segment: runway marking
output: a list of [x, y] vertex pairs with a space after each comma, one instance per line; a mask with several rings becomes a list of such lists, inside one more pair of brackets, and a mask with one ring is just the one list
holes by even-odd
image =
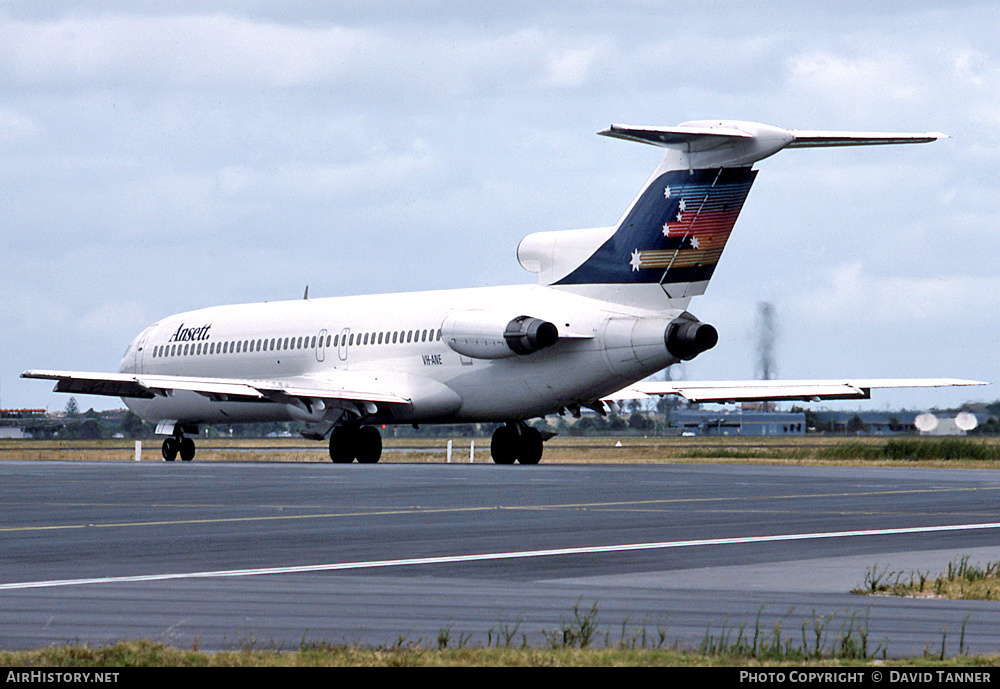
[[841, 538], [1000, 529], [1000, 522], [968, 524], [789, 534], [704, 539], [533, 550], [508, 552], [426, 557], [295, 566], [120, 576], [8, 583], [0, 585], [1, 591], [103, 584], [112, 584], [208, 578], [222, 578], [388, 568], [406, 566], [447, 564], [587, 554], [594, 554], [693, 547]]
[[[191, 524], [216, 524], [249, 522], [383, 516], [419, 513], [423, 514], [436, 513], [477, 512], [499, 510], [541, 511], [571, 509], [607, 510], [613, 508], [632, 508], [632, 511], [650, 510], [651, 506], [699, 503], [747, 502], [800, 499], [875, 496], [909, 494], [993, 491], [1000, 490], [1000, 486], [977, 486], [825, 493], [753, 496], [700, 497], [537, 505], [491, 505], [448, 508], [423, 508], [416, 506], [389, 509], [376, 507], [358, 508], [349, 511], [255, 516], [154, 520], [127, 522], [97, 522], [69, 524], [0, 527], [0, 533], [39, 531], [51, 531], [96, 528], [137, 527]], [[95, 506], [122, 506], [118, 503], [64, 503], [52, 502], [51, 505], [88, 507]], [[255, 509], [309, 509], [323, 506], [304, 506], [256, 505]], [[206, 507], [203, 505], [145, 505], [149, 507]], [[230, 509], [233, 505], [211, 505], [223, 509]], [[4, 506], [15, 506], [15, 503], [0, 503]]]

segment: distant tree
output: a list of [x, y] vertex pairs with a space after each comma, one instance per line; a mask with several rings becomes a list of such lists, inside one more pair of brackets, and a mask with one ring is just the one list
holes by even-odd
[[856, 413], [847, 421], [847, 432], [855, 434], [868, 432], [868, 425], [864, 423], [860, 416]]
[[145, 438], [148, 434], [144, 424], [140, 417], [130, 411], [124, 415], [121, 424], [122, 433], [127, 437], [132, 438]]
[[75, 397], [70, 397], [66, 405], [65, 410], [66, 415], [70, 417], [76, 417], [79, 413], [79, 406]]
[[645, 414], [636, 412], [630, 415], [628, 424], [631, 429], [638, 431], [648, 431], [654, 427], [654, 422]]
[[98, 439], [103, 437], [103, 426], [99, 420], [95, 418], [88, 418], [78, 425], [74, 433], [75, 438], [88, 439]]

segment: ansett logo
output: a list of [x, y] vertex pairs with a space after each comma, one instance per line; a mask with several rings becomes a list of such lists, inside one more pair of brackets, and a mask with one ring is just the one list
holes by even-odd
[[195, 328], [185, 328], [183, 322], [174, 334], [169, 338], [168, 343], [198, 341], [203, 341], [209, 339], [209, 331], [212, 324], [208, 324]]

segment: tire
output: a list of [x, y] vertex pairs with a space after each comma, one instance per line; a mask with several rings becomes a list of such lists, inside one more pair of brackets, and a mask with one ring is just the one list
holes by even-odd
[[163, 459], [168, 462], [172, 462], [175, 460], [180, 448], [180, 444], [177, 438], [171, 436], [165, 439], [163, 442], [161, 450]]
[[179, 448], [180, 459], [185, 462], [189, 462], [194, 458], [196, 451], [195, 443], [191, 438], [185, 437], [180, 439]]
[[536, 429], [529, 426], [524, 426], [518, 440], [517, 459], [520, 464], [525, 465], [534, 465], [539, 463], [543, 453], [543, 440], [540, 432]]
[[344, 426], [336, 426], [331, 433], [329, 444], [329, 452], [331, 459], [334, 463], [352, 463], [355, 458], [355, 438], [351, 428]]
[[513, 464], [516, 458], [517, 436], [516, 431], [510, 425], [505, 425], [497, 428], [493, 434], [490, 447], [493, 460], [496, 464]]
[[382, 440], [379, 430], [373, 426], [365, 426], [358, 429], [354, 434], [357, 459], [359, 463], [370, 464], [378, 463], [382, 450]]

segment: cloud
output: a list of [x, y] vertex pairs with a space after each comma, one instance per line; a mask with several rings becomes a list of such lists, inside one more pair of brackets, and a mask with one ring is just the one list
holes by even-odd
[[27, 142], [41, 134], [41, 129], [35, 119], [18, 111], [7, 108], [0, 108], [0, 144], [8, 144], [20, 142]]
[[[149, 318], [216, 303], [300, 296], [306, 282], [315, 296], [530, 281], [513, 258], [518, 239], [532, 231], [604, 225], [617, 219], [659, 159], [659, 150], [592, 136], [611, 122], [669, 125], [692, 119], [731, 117], [800, 128], [942, 130], [954, 139], [919, 147], [788, 152], [760, 164], [761, 173], [709, 291], [691, 310], [739, 334], [757, 299], [773, 300], [784, 323], [782, 371], [792, 371], [812, 347], [797, 340], [798, 322], [825, 334], [856, 333], [855, 324], [898, 337], [892, 349], [920, 350], [905, 339], [934, 325], [933, 312], [958, 305], [948, 327], [956, 339], [980, 342], [984, 313], [997, 312], [994, 258], [1000, 251], [994, 172], [1000, 160], [1000, 72], [995, 34], [1000, 6], [974, 3], [906, 3], [726, 6], [714, 2], [551, 5], [534, 3], [349, 3], [336, 6], [181, 2], [166, 6], [144, 3], [33, 3], [0, 12], [0, 186], [4, 207], [5, 270], [12, 350], [2, 363], [3, 384], [23, 365], [104, 369]], [[77, 339], [69, 353], [55, 344], [68, 332]]]

